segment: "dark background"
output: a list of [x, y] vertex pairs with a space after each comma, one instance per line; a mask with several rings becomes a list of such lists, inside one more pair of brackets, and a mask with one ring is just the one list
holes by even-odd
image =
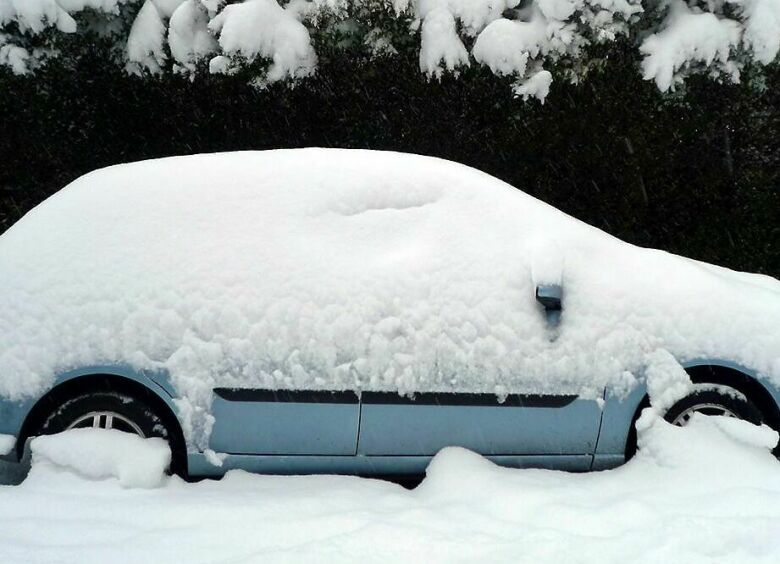
[[248, 76], [138, 78], [128, 76], [99, 45], [81, 46], [76, 57], [63, 58], [25, 79], [0, 70], [0, 233], [40, 201], [83, 173], [102, 166], [141, 159], [198, 152], [314, 146], [390, 149], [438, 156], [475, 166], [577, 217], [634, 244], [659, 248], [737, 269], [780, 275], [780, 69], [767, 69], [764, 88], [718, 84], [705, 79], [690, 79], [684, 93], [661, 95], [653, 85], [640, 79], [634, 52], [620, 46], [610, 48], [606, 65], [577, 87], [557, 79], [545, 104], [513, 98], [509, 81], [478, 67], [434, 82], [421, 75], [414, 50], [393, 58], [373, 60], [320, 50], [318, 75], [291, 88], [279, 84], [262, 91], [247, 85]]

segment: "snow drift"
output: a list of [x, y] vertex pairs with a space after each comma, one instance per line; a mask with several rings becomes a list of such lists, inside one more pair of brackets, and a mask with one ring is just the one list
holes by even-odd
[[146, 488], [158, 486], [162, 483], [171, 460], [170, 448], [165, 440], [157, 437], [146, 439], [136, 435], [115, 430], [81, 428], [54, 435], [45, 435], [34, 438], [31, 443], [33, 472], [64, 470], [75, 473], [81, 477], [94, 480], [116, 479], [121, 486], [129, 488], [137, 487]]
[[[141, 369], [166, 369], [181, 398], [179, 405], [188, 438], [205, 438], [208, 421], [186, 422], [194, 414], [208, 412], [213, 386], [369, 390], [400, 392], [575, 393], [587, 398], [601, 398], [605, 388], [624, 394], [656, 363], [705, 357], [729, 359], [780, 382], [780, 283], [768, 277], [741, 273], [626, 244], [474, 169], [433, 158], [371, 151], [308, 149], [176, 157], [107, 168], [82, 177], [40, 205], [0, 237], [0, 394], [14, 399], [32, 396], [49, 387], [58, 372], [79, 366], [122, 363]], [[561, 283], [564, 307], [560, 326], [550, 326], [534, 296], [537, 283]]]

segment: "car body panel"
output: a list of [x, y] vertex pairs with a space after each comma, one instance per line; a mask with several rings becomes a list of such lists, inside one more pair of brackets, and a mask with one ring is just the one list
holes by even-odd
[[419, 394], [407, 398], [393, 393], [362, 393], [362, 409], [358, 454], [419, 456], [432, 455], [447, 446], [460, 446], [485, 455], [593, 454], [596, 443], [601, 412], [596, 402], [576, 399], [576, 396], [546, 396], [510, 395], [502, 400], [494, 394]]
[[645, 386], [643, 382], [634, 388], [626, 397], [620, 397], [610, 392], [606, 392], [598, 441], [595, 451], [596, 456], [618, 455], [624, 457], [628, 437], [635, 413], [648, 393]]
[[212, 406], [212, 413], [215, 419], [209, 442], [210, 448], [218, 452], [237, 454], [278, 455], [354, 455], [356, 451], [360, 413], [359, 397], [353, 392], [335, 392], [325, 391], [315, 392], [232, 389], [216, 389]]

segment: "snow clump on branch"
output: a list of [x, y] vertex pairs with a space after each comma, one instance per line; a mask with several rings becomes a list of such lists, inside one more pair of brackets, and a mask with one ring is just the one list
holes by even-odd
[[513, 77], [516, 95], [544, 100], [554, 80], [578, 80], [589, 70], [589, 46], [625, 37], [634, 42], [642, 59], [641, 74], [663, 91], [674, 90], [691, 74], [702, 73], [717, 79], [737, 82], [746, 63], [773, 64], [780, 50], [780, 0], [588, 0], [31, 0], [0, 0], [0, 65], [17, 74], [28, 74], [58, 54], [57, 38], [68, 34], [94, 32], [115, 37], [127, 72], [158, 74], [169, 71], [195, 75], [200, 72], [227, 73], [250, 67], [259, 86], [282, 80], [295, 81], [316, 72], [317, 51], [335, 29], [351, 41], [371, 47], [380, 37], [382, 49], [368, 48], [369, 56], [393, 56], [402, 34], [414, 36], [419, 42], [420, 72], [434, 78], [474, 65], [486, 65], [496, 74]]

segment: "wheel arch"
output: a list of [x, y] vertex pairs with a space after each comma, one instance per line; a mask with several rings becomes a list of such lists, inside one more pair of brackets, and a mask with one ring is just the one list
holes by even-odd
[[168, 390], [155, 380], [141, 373], [110, 367], [100, 367], [92, 369], [82, 369], [64, 374], [57, 379], [57, 383], [36, 401], [28, 412], [20, 428], [16, 448], [17, 458], [22, 458], [27, 440], [40, 427], [51, 412], [67, 400], [88, 392], [101, 391], [109, 391], [125, 393], [146, 402], [162, 419], [171, 434], [171, 447], [173, 456], [172, 469], [179, 472], [186, 471], [186, 446], [180, 421], [176, 415], [176, 407]]
[[720, 384], [734, 388], [745, 395], [761, 412], [767, 424], [774, 429], [780, 430], [780, 390], [754, 371], [741, 365], [731, 362], [715, 360], [704, 360], [684, 363], [684, 367], [694, 383], [705, 383]]
[[[761, 412], [768, 424], [780, 432], [780, 388], [768, 377], [737, 363], [709, 358], [701, 358], [687, 361], [681, 363], [694, 382], [721, 384], [733, 387], [747, 396]], [[636, 440], [635, 424], [642, 410], [650, 404], [645, 384], [642, 382], [626, 396], [617, 396], [606, 390], [599, 437], [595, 454], [602, 457], [624, 457], [628, 460], [635, 450]], [[774, 453], [780, 455], [780, 444]]]
[[[733, 388], [745, 395], [760, 411], [765, 423], [774, 429], [780, 431], [780, 391], [767, 382], [754, 371], [744, 366], [732, 362], [713, 359], [703, 359], [681, 363], [693, 383], [719, 384]], [[643, 409], [651, 405], [646, 389], [635, 409], [626, 438], [625, 449], [626, 459], [631, 458], [636, 450], [636, 429], [635, 425]], [[780, 454], [780, 443], [773, 453]]]

